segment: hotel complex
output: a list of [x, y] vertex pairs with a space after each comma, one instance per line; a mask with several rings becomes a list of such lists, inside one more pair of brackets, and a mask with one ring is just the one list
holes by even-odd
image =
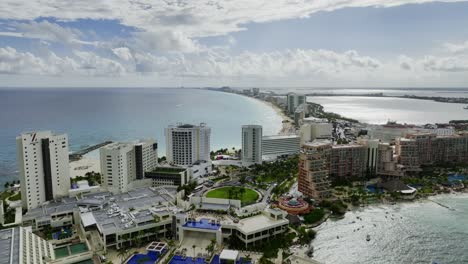
[[48, 201], [67, 196], [70, 185], [68, 147], [68, 137], [64, 134], [58, 135], [48, 131], [26, 133], [22, 134], [16, 138], [17, 152], [17, 159], [19, 166], [19, 175], [21, 184], [22, 202], [23, 208], [28, 209], [33, 209]]
[[[11, 228], [0, 230], [0, 248], [6, 257], [1, 263], [49, 263], [56, 264], [100, 262], [102, 257], [110, 252], [121, 254], [128, 248], [141, 248], [143, 242], [149, 242], [146, 255], [139, 253], [123, 263], [138, 263], [147, 258], [154, 262], [164, 254], [170, 258], [165, 264], [203, 264], [209, 260], [213, 264], [225, 263], [242, 264], [237, 251], [225, 249], [213, 263], [214, 256], [204, 253], [215, 243], [220, 250], [225, 243], [250, 250], [289, 231], [289, 222], [313, 211], [318, 202], [337, 196], [330, 186], [336, 183], [349, 183], [379, 177], [383, 186], [390, 186], [404, 176], [417, 174], [424, 165], [455, 163], [468, 163], [468, 132], [456, 133], [449, 128], [442, 130], [391, 125], [389, 131], [376, 127], [366, 135], [360, 132], [346, 138], [351, 128], [346, 125], [307, 116], [308, 106], [305, 96], [289, 93], [286, 99], [288, 113], [296, 117], [296, 134], [264, 136], [262, 125], [242, 125], [240, 156], [230, 157], [225, 168], [218, 167], [218, 174], [214, 173], [210, 155], [211, 128], [203, 123], [198, 125], [180, 124], [166, 128], [166, 161], [158, 158], [158, 144], [153, 138], [131, 142], [107, 142], [99, 147], [100, 173], [90, 172], [84, 164], [86, 174], [70, 175], [69, 152], [67, 135], [44, 131], [24, 133], [16, 138], [18, 164], [21, 186], [21, 202], [5, 200], [7, 204], [0, 203], [0, 219], [2, 226]], [[289, 159], [274, 169], [288, 178], [260, 185], [254, 175], [230, 174], [231, 165], [239, 167], [238, 172], [249, 172], [249, 166], [268, 160], [281, 160], [293, 154], [295, 159]], [[4, 225], [6, 210], [4, 206], [16, 209], [15, 223]], [[167, 254], [168, 244], [160, 241], [175, 241], [177, 247], [171, 246], [171, 253]], [[297, 189], [293, 186], [296, 173], [291, 170], [298, 164]], [[258, 89], [244, 91], [253, 96], [261, 96]], [[211, 191], [223, 193], [221, 196], [209, 196]], [[405, 193], [414, 194], [416, 189], [412, 188]], [[248, 191], [250, 198], [244, 199], [243, 194]], [[258, 175], [265, 174], [258, 165]]]

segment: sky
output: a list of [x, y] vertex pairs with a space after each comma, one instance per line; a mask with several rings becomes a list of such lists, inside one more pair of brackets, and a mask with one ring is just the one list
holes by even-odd
[[468, 2], [453, 0], [438, 1], [422, 0], [228, 0], [221, 1], [207, 0], [71, 0], [1, 0], [0, 5], [0, 87], [199, 87], [204, 86], [279, 87], [468, 87]]

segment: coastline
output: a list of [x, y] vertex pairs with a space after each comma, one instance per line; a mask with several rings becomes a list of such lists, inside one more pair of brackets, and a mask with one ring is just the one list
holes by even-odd
[[271, 102], [270, 102], [256, 98], [253, 98], [269, 106], [274, 109], [278, 116], [279, 115], [282, 119], [282, 126], [279, 132], [278, 131], [278, 135], [287, 135], [294, 134], [296, 131], [294, 124], [294, 122], [290, 117], [286, 115], [282, 108], [281, 108], [277, 105]]

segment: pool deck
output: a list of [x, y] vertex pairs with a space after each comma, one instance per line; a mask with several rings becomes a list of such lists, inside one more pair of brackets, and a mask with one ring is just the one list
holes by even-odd
[[183, 225], [183, 227], [195, 228], [202, 229], [214, 230], [218, 230], [221, 228], [221, 224], [214, 223], [216, 224], [210, 223], [209, 219], [201, 219], [200, 221], [192, 222], [188, 222]]

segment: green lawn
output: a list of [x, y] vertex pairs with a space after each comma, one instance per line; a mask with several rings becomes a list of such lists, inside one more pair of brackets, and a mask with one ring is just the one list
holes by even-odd
[[[242, 187], [220, 187], [222, 188], [215, 189], [208, 192], [205, 196], [209, 198], [213, 198], [234, 199], [240, 199], [242, 204], [248, 204], [253, 203], [257, 200], [259, 196], [257, 192], [251, 189]], [[241, 195], [240, 191], [242, 189], [246, 191]]]

